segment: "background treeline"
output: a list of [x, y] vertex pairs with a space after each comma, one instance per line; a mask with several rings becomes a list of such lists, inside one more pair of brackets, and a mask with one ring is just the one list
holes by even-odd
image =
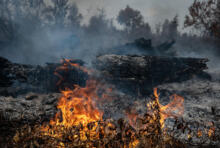
[[[140, 11], [134, 9], [129, 6], [119, 11], [116, 22], [121, 25], [121, 28], [115, 26], [112, 20], [106, 18], [104, 10], [99, 10], [99, 14], [91, 17], [88, 24], [82, 24], [83, 17], [79, 12], [77, 5], [68, 0], [53, 0], [49, 3], [45, 0], [0, 0], [0, 55], [8, 58], [13, 61], [22, 63], [41, 64], [47, 62], [52, 62], [56, 61], [62, 57], [71, 58], [81, 58], [84, 60], [88, 61], [104, 50], [129, 42], [141, 37], [148, 39], [152, 39], [153, 44], [156, 45], [166, 41], [173, 40], [177, 41], [174, 48], [179, 56], [198, 56], [213, 57], [219, 53], [218, 49], [219, 31], [219, 23], [212, 19], [220, 20], [219, 12], [220, 8], [218, 0], [210, 0], [199, 6], [200, 2], [195, 0], [194, 4], [189, 8], [189, 16], [186, 17], [184, 26], [196, 29], [196, 35], [191, 33], [180, 33], [181, 27], [179, 27], [178, 15], [169, 20], [167, 19], [163, 22], [154, 26], [150, 26], [148, 22], [145, 21], [143, 16]], [[201, 19], [205, 14], [196, 14], [196, 9], [202, 9], [197, 12], [198, 13], [209, 9], [201, 8], [206, 4], [208, 8], [210, 6], [210, 13], [215, 16], [209, 18], [214, 21], [206, 20], [207, 22]]]

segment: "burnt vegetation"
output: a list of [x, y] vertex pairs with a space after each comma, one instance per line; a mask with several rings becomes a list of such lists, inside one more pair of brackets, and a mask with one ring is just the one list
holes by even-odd
[[[212, 73], [206, 70], [213, 64], [218, 69], [217, 63], [220, 53], [219, 47], [220, 33], [220, 0], [195, 1], [189, 8], [189, 14], [185, 16], [184, 28], [190, 29], [185, 33], [181, 32], [181, 26], [178, 15], [154, 26], [149, 24], [140, 11], [127, 6], [119, 11], [116, 19], [107, 19], [104, 9], [100, 9], [98, 14], [90, 18], [88, 24], [83, 24], [83, 16], [79, 11], [77, 5], [70, 0], [0, 0], [0, 7], [0, 147], [130, 147], [153, 147], [163, 148], [174, 147], [218, 147], [220, 142], [220, 111], [219, 104], [220, 80], [218, 76], [215, 80]], [[176, 90], [181, 96], [175, 94]], [[161, 95], [157, 89], [161, 90]]]

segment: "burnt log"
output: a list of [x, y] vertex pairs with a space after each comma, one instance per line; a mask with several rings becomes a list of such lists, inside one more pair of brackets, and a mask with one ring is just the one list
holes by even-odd
[[132, 55], [128, 56], [114, 55], [102, 55], [104, 56], [99, 56], [94, 63], [95, 67], [102, 72], [106, 73], [110, 76], [117, 79], [118, 78], [122, 78], [128, 79], [132, 78], [140, 80], [148, 80], [152, 82], [152, 83], [161, 82], [161, 83], [175, 81], [180, 81], [184, 79], [188, 79], [195, 75], [200, 74], [204, 70], [208, 68], [206, 64], [207, 61], [208, 63], [208, 59], [188, 58], [167, 57], [149, 56], [140, 56]]
[[[100, 71], [102, 75], [110, 81], [119, 84], [123, 85], [119, 87], [127, 87], [125, 86], [133, 87], [133, 89], [142, 88], [140, 89], [146, 88], [150, 88], [150, 90], [160, 84], [171, 82], [179, 82], [187, 80], [193, 78], [194, 76], [198, 76], [202, 74], [204, 75], [204, 70], [208, 68], [206, 64], [208, 61], [208, 59], [190, 58], [169, 57], [151, 56], [145, 56], [129, 55], [125, 56], [117, 55], [104, 55], [98, 57], [93, 63], [96, 68]], [[142, 91], [146, 91], [145, 89]]]
[[[191, 78], [196, 75], [200, 75], [207, 67], [206, 62], [208, 61], [207, 59], [185, 58], [169, 57], [147, 56], [138, 56], [134, 55], [132, 56], [108, 55], [98, 56], [94, 62], [95, 68], [100, 71], [105, 80], [109, 80], [109, 82], [115, 82], [116, 85], [126, 89], [126, 86], [131, 86], [136, 93], [138, 89], [148, 88], [151, 92], [153, 86], [154, 87], [161, 83], [171, 82], [176, 82], [186, 80]], [[67, 67], [63, 70], [62, 67], [59, 71], [59, 67], [63, 64], [49, 63], [43, 66], [38, 66], [19, 64], [13, 63], [4, 58], [0, 58], [0, 95], [7, 96], [15, 96], [29, 92], [44, 93], [56, 92], [60, 92], [60, 89], [71, 88], [76, 84], [81, 86], [85, 86], [85, 83], [89, 75], [81, 69], [72, 65], [67, 63]], [[78, 64], [82, 66], [84, 62], [80, 60], [70, 60], [69, 62]]]
[[[28, 93], [28, 92], [45, 93], [56, 92], [60, 92], [60, 89], [63, 89], [67, 87], [70, 88], [75, 84], [82, 86], [85, 86], [85, 79], [86, 81], [88, 75], [84, 72], [78, 68], [70, 65], [64, 70], [59, 70], [58, 68], [63, 65], [60, 63], [47, 63], [47, 64], [43, 66], [37, 65], [38, 66], [33, 65], [29, 65], [13, 63], [8, 60], [4, 58], [0, 57], [0, 96], [15, 96]], [[79, 65], [83, 65], [84, 63], [83, 61], [79, 60], [72, 60], [69, 62], [74, 63], [75, 63]], [[59, 86], [58, 84], [59, 81]]]

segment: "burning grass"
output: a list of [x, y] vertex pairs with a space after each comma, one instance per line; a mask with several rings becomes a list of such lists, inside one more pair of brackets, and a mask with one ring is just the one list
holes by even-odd
[[[38, 124], [34, 126], [30, 126], [26, 125], [17, 131], [13, 139], [12, 145], [16, 147], [94, 147], [105, 147], [126, 148], [145, 147], [152, 148], [175, 147], [186, 147], [189, 145], [193, 145], [192, 140], [195, 136], [198, 139], [207, 139], [217, 140], [216, 129], [215, 131], [214, 122], [204, 128], [199, 125], [192, 126], [192, 124], [187, 123], [183, 120], [180, 120], [184, 112], [184, 98], [177, 95], [172, 95], [170, 98], [170, 103], [166, 105], [161, 105], [159, 101], [159, 95], [156, 88], [154, 90], [154, 94], [151, 101], [146, 106], [146, 111], [143, 116], [139, 115], [134, 111], [126, 113], [128, 120], [124, 119], [115, 120], [111, 119], [103, 119], [103, 111], [97, 107], [99, 103], [109, 99], [109, 97], [106, 92], [112, 91], [102, 83], [97, 80], [89, 79], [85, 88], [75, 85], [74, 90], [67, 89], [61, 92], [62, 96], [59, 100], [57, 107], [59, 110], [56, 115], [49, 123], [45, 123], [42, 125]], [[62, 69], [66, 69], [70, 66], [76, 66], [66, 59]], [[172, 127], [166, 126], [165, 121], [169, 118], [173, 118], [173, 123]], [[183, 137], [181, 140], [176, 137]]]
[[[56, 114], [55, 118], [51, 120], [49, 125], [40, 126], [40, 125], [33, 127], [26, 126], [19, 130], [14, 137], [14, 144], [22, 146], [28, 145], [27, 146], [33, 145], [38, 147], [42, 146], [43, 147], [127, 147], [131, 148], [136, 147], [160, 147], [175, 146], [182, 147], [182, 145], [176, 140], [164, 132], [162, 125], [164, 121], [164, 118], [161, 118], [160, 105], [158, 101], [158, 97], [156, 95], [154, 98], [147, 106], [147, 113], [142, 117], [137, 117], [133, 124], [131, 124], [124, 119], [120, 119], [116, 121], [110, 119], [106, 120], [102, 120], [102, 113], [96, 109], [94, 105], [90, 102], [89, 98], [82, 100], [78, 93], [77, 94], [81, 99], [71, 99], [70, 94], [73, 95], [74, 93], [67, 91], [65, 91], [58, 104], [58, 108], [62, 110], [62, 115], [59, 113]], [[85, 92], [84, 88], [77, 88], [72, 92], [78, 91]], [[81, 103], [86, 102], [85, 104], [81, 104], [78, 106], [79, 102]], [[90, 94], [90, 90], [86, 93]], [[91, 88], [87, 86], [86, 88]], [[76, 97], [74, 94], [74, 98]]]
[[[207, 138], [214, 139], [216, 138], [214, 125], [211, 123], [205, 127], [201, 128], [200, 125], [191, 125], [178, 118], [182, 113], [183, 98], [176, 95], [171, 96], [171, 101], [168, 105], [162, 106], [159, 102], [159, 97], [157, 93], [157, 89], [154, 90], [154, 95], [151, 102], [146, 105], [146, 112], [143, 116], [135, 115], [137, 116], [129, 115], [128, 117], [128, 121], [124, 119], [114, 120], [110, 119], [104, 120], [102, 118], [102, 111], [99, 111], [93, 101], [87, 97], [99, 97], [94, 94], [96, 87], [91, 87], [96, 84], [95, 81], [89, 81], [90, 83], [84, 88], [77, 87], [72, 91], [63, 91], [63, 96], [61, 97], [57, 107], [60, 111], [56, 115], [48, 124], [31, 126], [26, 125], [22, 128], [18, 130], [13, 139], [13, 145], [19, 147], [124, 147], [132, 148], [139, 147], [159, 148], [166, 147], [187, 147], [187, 145], [197, 145], [191, 141], [193, 137], [200, 139], [202, 139], [199, 144], [203, 144]], [[165, 120], [172, 117], [175, 121], [172, 128], [167, 128], [165, 125]], [[180, 141], [176, 138], [182, 134], [185, 134], [185, 139]], [[177, 106], [173, 104], [177, 102]], [[200, 127], [196, 129], [192, 127]], [[175, 108], [179, 106], [181, 108]]]

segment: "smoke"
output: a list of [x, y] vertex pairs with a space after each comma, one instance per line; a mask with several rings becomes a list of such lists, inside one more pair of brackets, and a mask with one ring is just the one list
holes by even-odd
[[202, 37], [188, 36], [184, 36], [178, 39], [177, 40], [177, 45], [176, 43], [174, 47], [177, 51], [179, 56], [184, 57], [201, 58], [205, 58], [209, 59], [208, 66], [209, 67], [208, 71], [211, 72], [218, 70], [218, 71], [220, 70], [220, 66], [217, 64], [215, 64], [220, 62], [219, 57], [219, 47], [216, 46], [215, 44], [216, 44], [215, 40], [209, 39], [211, 38]]
[[[88, 25], [82, 25], [82, 16], [79, 12], [77, 5], [67, 0], [55, 0], [48, 2], [49, 1], [36, 0], [36, 4], [31, 1], [33, 0], [23, 0], [17, 3], [13, 3], [13, 1], [4, 1], [5, 10], [1, 14], [0, 27], [0, 33], [3, 37], [0, 40], [2, 41], [9, 36], [13, 36], [12, 38], [8, 38], [5, 46], [0, 49], [0, 54], [5, 57], [15, 62], [33, 64], [43, 64], [47, 62], [58, 62], [62, 58], [75, 58], [84, 60], [88, 63], [103, 49], [119, 44], [121, 40], [119, 31], [113, 26], [112, 21], [106, 18], [104, 11], [100, 10], [98, 14], [90, 18]], [[1, 24], [6, 24], [7, 33], [1, 25]], [[12, 5], [14, 8], [10, 9]], [[9, 13], [6, 16], [5, 13]]]
[[81, 1], [75, 0], [71, 0], [74, 2], [78, 5], [80, 13], [82, 13], [84, 17], [83, 22], [88, 23], [90, 17], [96, 15], [98, 11], [96, 10], [104, 8], [106, 12], [107, 16], [107, 18], [116, 18], [120, 10], [125, 8], [128, 5], [135, 9], [139, 10], [143, 15], [146, 21], [152, 26], [159, 23], [164, 21], [166, 19], [170, 19], [176, 15], [177, 14], [179, 14], [181, 23], [183, 23], [183, 20], [187, 12], [190, 5], [192, 4], [193, 0], [181, 0], [183, 1], [175, 0], [145, 0], [137, 0], [139, 1], [133, 0], [119, 0], [121, 1], [115, 0], [110, 0], [112, 1], [106, 0], [89, 0], [91, 1], [85, 0], [79, 0]]
[[[133, 41], [138, 38], [143, 37], [147, 39], [151, 38], [155, 46], [166, 41], [173, 40], [177, 40], [174, 48], [178, 56], [193, 57], [203, 57], [211, 59], [210, 66], [218, 60], [215, 52], [217, 49], [210, 40], [205, 42], [203, 38], [189, 34], [180, 32], [181, 21], [182, 17], [174, 17], [177, 11], [182, 15], [189, 3], [183, 5], [183, 2], [174, 2], [169, 6], [163, 6], [164, 2], [158, 1], [150, 1], [145, 3], [142, 1], [135, 2], [131, 0], [127, 1], [103, 1], [99, 0], [95, 1], [89, 1], [52, 0], [50, 1], [36, 0], [34, 4], [32, 0], [23, 0], [16, 3], [13, 1], [7, 1], [3, 0], [0, 15], [0, 56], [3, 56], [14, 62], [29, 64], [44, 64], [47, 62], [58, 62], [62, 58], [68, 58], [81, 59], [89, 64], [97, 55], [111, 51], [118, 50], [117, 46]], [[116, 52], [123, 54], [143, 54], [137, 50], [123, 50]], [[126, 21], [121, 21], [117, 17], [121, 12], [125, 12], [123, 18], [129, 18], [132, 25], [126, 23]], [[133, 6], [127, 11], [126, 11], [125, 3]], [[161, 20], [172, 16], [173, 17], [163, 22]], [[120, 21], [121, 28], [115, 25], [115, 23], [119, 24]], [[113, 5], [117, 6], [114, 9], [109, 7]], [[136, 14], [141, 18], [137, 21]], [[173, 6], [178, 3], [179, 7]], [[185, 6], [179, 9], [180, 5]], [[155, 20], [152, 20], [152, 15]], [[113, 17], [115, 19], [109, 19]]]

